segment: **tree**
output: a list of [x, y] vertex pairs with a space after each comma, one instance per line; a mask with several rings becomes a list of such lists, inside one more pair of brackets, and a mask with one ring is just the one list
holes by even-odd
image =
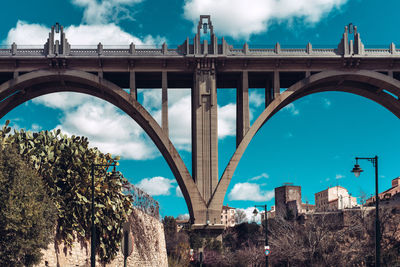
[[235, 216], [235, 222], [236, 224], [240, 224], [244, 222], [246, 222], [247, 218], [247, 216], [244, 210], [240, 209], [236, 209]]
[[14, 149], [10, 149], [0, 146], [0, 266], [30, 266], [39, 263], [42, 255], [40, 250], [46, 248], [54, 235], [54, 229], [56, 214], [56, 209], [46, 192], [44, 183], [34, 170], [24, 162], [18, 153]]
[[177, 226], [175, 218], [171, 216], [165, 216], [163, 220], [164, 231], [167, 251], [168, 257], [169, 266], [188, 266], [189, 264], [190, 257], [189, 253], [190, 247], [189, 237], [186, 232], [182, 231], [178, 232], [177, 230]]
[[346, 212], [311, 214], [306, 215], [302, 220], [287, 220], [281, 217], [277, 217], [273, 220], [269, 220], [269, 243], [273, 252], [270, 258], [272, 264], [278, 266], [365, 266], [369, 266], [372, 256], [374, 255], [372, 234], [373, 228], [371, 217], [365, 215], [363, 210], [351, 210]]
[[[90, 148], [88, 138], [76, 136], [68, 137], [59, 130], [53, 131], [42, 131], [38, 133], [14, 129], [14, 133], [10, 134], [9, 120], [0, 131], [0, 142], [4, 147], [16, 149], [23, 159], [32, 166], [43, 179], [47, 192], [57, 208], [56, 244], [63, 241], [69, 247], [74, 240], [85, 241], [90, 239], [91, 219], [90, 213], [91, 209], [91, 163], [111, 165], [117, 161], [118, 157], [114, 158], [109, 154], [104, 154], [96, 148]], [[127, 220], [132, 208], [132, 197], [122, 193], [123, 186], [127, 184], [127, 180], [121, 175], [117, 177], [111, 175], [105, 167], [95, 168], [95, 205], [96, 251], [102, 261], [106, 263], [111, 261], [116, 255], [122, 238], [122, 226]]]

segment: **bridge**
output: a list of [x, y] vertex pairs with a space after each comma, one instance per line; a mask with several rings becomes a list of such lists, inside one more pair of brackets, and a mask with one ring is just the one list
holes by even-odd
[[[380, 104], [400, 118], [400, 52], [392, 42], [386, 49], [365, 49], [356, 26], [345, 27], [343, 35], [338, 37], [338, 45], [334, 48], [315, 48], [309, 43], [302, 48], [282, 48], [278, 42], [273, 48], [252, 48], [247, 42], [240, 48], [235, 48], [223, 38], [216, 38], [210, 16], [201, 16], [194, 39], [186, 38], [182, 44], [172, 49], [165, 43], [159, 48], [141, 48], [132, 43], [120, 49], [108, 48], [100, 43], [93, 49], [80, 49], [70, 45], [62, 27], [52, 27], [46, 42], [41, 49], [23, 48], [14, 43], [7, 49], [0, 49], [0, 118], [25, 101], [50, 93], [66, 91], [85, 93], [105, 100], [120, 108], [141, 126], [160, 151], [171, 169], [180, 187], [188, 207], [193, 229], [223, 229], [220, 219], [223, 202], [230, 181], [240, 160], [248, 145], [259, 129], [276, 113], [285, 106], [298, 99], [317, 92], [334, 91], [348, 92], [368, 98]], [[192, 176], [169, 138], [168, 118], [168, 88], [190, 88], [192, 101]], [[236, 88], [236, 149], [222, 175], [218, 177], [217, 88]], [[161, 126], [137, 100], [137, 88], [162, 88], [162, 118]], [[250, 127], [249, 117], [249, 88], [265, 88], [265, 109]]]

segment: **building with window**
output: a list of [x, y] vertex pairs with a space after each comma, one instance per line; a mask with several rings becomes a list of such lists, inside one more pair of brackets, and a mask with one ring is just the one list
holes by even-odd
[[222, 208], [221, 217], [221, 224], [222, 224], [226, 227], [224, 228], [236, 226], [235, 225], [235, 219], [236, 209], [227, 205], [225, 207], [225, 204]]
[[[379, 198], [384, 206], [396, 206], [400, 207], [400, 177], [397, 177], [392, 180], [391, 184], [392, 186], [388, 189], [379, 194]], [[375, 201], [375, 196], [372, 197], [366, 200], [366, 205], [374, 205]]]
[[301, 195], [301, 186], [295, 186], [291, 183], [285, 183], [283, 186], [275, 188], [275, 212], [276, 216], [286, 217], [289, 211], [293, 216], [297, 217], [301, 209], [302, 204]]
[[336, 187], [331, 187], [319, 192], [315, 194], [315, 201], [316, 211], [332, 211], [345, 209], [352, 208], [358, 206], [356, 198], [350, 195], [347, 189], [341, 186], [334, 186]]

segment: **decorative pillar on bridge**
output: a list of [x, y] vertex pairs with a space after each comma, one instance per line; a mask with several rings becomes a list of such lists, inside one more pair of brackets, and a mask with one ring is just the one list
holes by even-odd
[[[196, 64], [194, 76], [194, 85], [192, 89], [192, 174], [199, 191], [207, 206], [211, 199], [218, 183], [218, 139], [217, 106], [217, 92], [215, 63], [215, 59], [202, 56], [196, 60]], [[216, 40], [209, 16], [205, 16], [200, 19], [198, 28], [198, 32], [194, 40], [195, 50], [199, 54], [205, 55], [209, 53], [214, 53], [215, 49], [214, 40]], [[220, 224], [221, 210], [211, 210], [208, 208], [198, 213], [197, 218], [194, 218], [195, 224], [200, 226]], [[207, 29], [210, 29], [211, 43], [210, 41], [211, 48], [209, 49], [207, 39], [201, 45], [201, 35], [200, 28], [206, 33]], [[203, 23], [204, 18], [207, 22]]]

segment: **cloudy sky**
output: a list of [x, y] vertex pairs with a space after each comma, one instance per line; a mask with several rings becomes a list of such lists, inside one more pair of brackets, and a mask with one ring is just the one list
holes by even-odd
[[[42, 46], [47, 38], [50, 27], [58, 22], [64, 26], [71, 47], [92, 46], [100, 42], [110, 46], [127, 45], [132, 42], [142, 46], [156, 46], [166, 42], [171, 47], [183, 43], [187, 36], [192, 38], [200, 14], [210, 14], [216, 34], [235, 46], [242, 47], [245, 41], [251, 46], [271, 46], [278, 41], [283, 47], [305, 47], [309, 41], [316, 47], [335, 48], [340, 41], [344, 26], [351, 22], [357, 26], [366, 47], [388, 47], [391, 42], [400, 44], [399, 22], [395, 19], [400, 8], [400, 1], [385, 1], [384, 5], [372, 0], [199, 0], [180, 0], [168, 1], [146, 0], [75, 0], [55, 1], [45, 0], [31, 1], [22, 0], [2, 2], [0, 33], [1, 46], [6, 47], [15, 42], [19, 45]], [[374, 190], [373, 167], [369, 162], [361, 162], [365, 172], [356, 180], [350, 173], [355, 156], [380, 156], [380, 189], [388, 188], [392, 178], [399, 176], [400, 124], [397, 118], [378, 104], [355, 95], [334, 92], [311, 95], [290, 104], [268, 121], [252, 141], [237, 168], [225, 198], [225, 204], [250, 211], [254, 204], [274, 204], [274, 188], [287, 181], [302, 186], [303, 202], [314, 203], [314, 193], [338, 184], [347, 187], [354, 196], [359, 196], [361, 192], [372, 194]], [[97, 146], [103, 151], [122, 156], [120, 169], [129, 180], [149, 193], [160, 202], [162, 216], [185, 214], [187, 209], [180, 190], [168, 166], [152, 142], [134, 121], [113, 106], [101, 100], [85, 95], [64, 93], [44, 96], [28, 102], [16, 108], [4, 117], [1, 122], [10, 119], [13, 126], [37, 131], [59, 128], [69, 134], [88, 136], [92, 145]], [[169, 92], [170, 137], [191, 170], [190, 109], [190, 90], [171, 90]], [[219, 169], [221, 175], [235, 148], [235, 90], [222, 89], [218, 91], [219, 139]], [[139, 90], [138, 100], [160, 122], [161, 90]], [[262, 90], [250, 89], [251, 122], [262, 112], [264, 94]]]

